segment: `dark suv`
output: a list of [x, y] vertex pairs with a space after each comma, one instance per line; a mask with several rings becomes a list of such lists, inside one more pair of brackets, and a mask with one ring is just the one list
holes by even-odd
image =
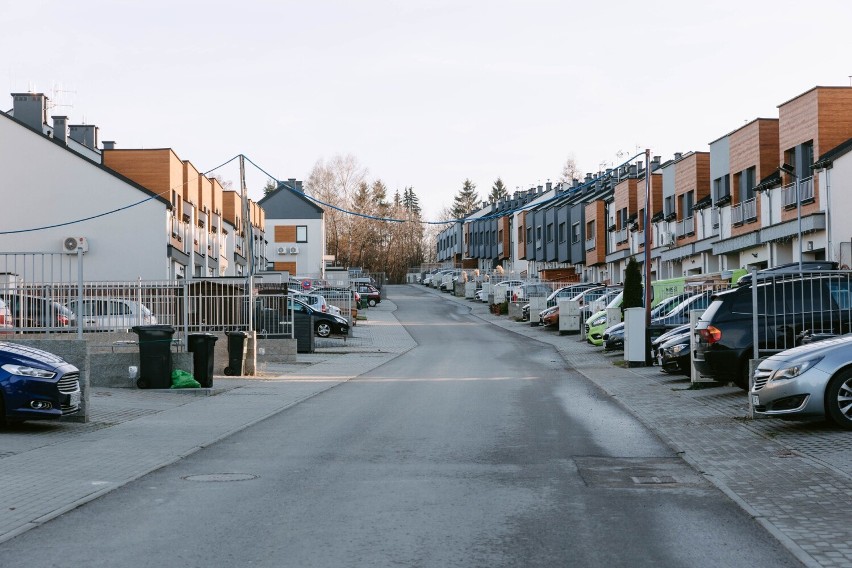
[[[747, 389], [749, 381], [748, 364], [754, 353], [754, 325], [756, 320], [759, 356], [764, 356], [794, 347], [806, 333], [825, 335], [843, 334], [852, 331], [852, 272], [818, 272], [807, 274], [758, 274], [756, 284], [748, 284], [717, 294], [696, 325], [696, 348], [692, 362], [700, 374], [720, 380], [732, 379], [740, 388]], [[756, 304], [752, 293], [756, 287]]]

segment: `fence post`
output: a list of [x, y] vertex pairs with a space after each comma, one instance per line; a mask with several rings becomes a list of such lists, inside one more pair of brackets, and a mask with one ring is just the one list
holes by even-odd
[[78, 243], [77, 254], [78, 284], [77, 297], [78, 295], [77, 308], [77, 314], [75, 314], [77, 323], [77, 339], [83, 339], [83, 319], [82, 315], [83, 307], [83, 292], [84, 288], [83, 265], [83, 256], [82, 245]]

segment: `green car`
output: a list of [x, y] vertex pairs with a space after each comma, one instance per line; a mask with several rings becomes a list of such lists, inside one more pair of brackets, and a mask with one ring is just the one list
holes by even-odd
[[603, 332], [611, 325], [615, 324], [611, 322], [607, 323], [607, 309], [612, 308], [620, 307], [622, 302], [623, 292], [617, 295], [606, 307], [607, 308], [593, 313], [586, 321], [585, 326], [585, 335], [588, 342], [596, 346], [603, 346]]

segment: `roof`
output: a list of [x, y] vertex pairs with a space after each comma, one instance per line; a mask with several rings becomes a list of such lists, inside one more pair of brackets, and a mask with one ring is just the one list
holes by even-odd
[[68, 152], [84, 162], [118, 179], [128, 185], [146, 194], [167, 205], [167, 209], [172, 207], [170, 196], [163, 196], [158, 193], [151, 190], [124, 176], [108, 167], [85, 156], [77, 152], [70, 148], [60, 140], [53, 138], [4, 112], [0, 112], [0, 116], [5, 118], [37, 135], [41, 136], [44, 140], [52, 143]]
[[256, 203], [263, 208], [267, 219], [292, 219], [321, 218], [324, 213], [324, 209], [296, 188], [285, 182], [279, 182], [277, 188], [271, 191]]
[[780, 173], [780, 169], [776, 169], [775, 171], [768, 176], [762, 179], [758, 185], [753, 189], [756, 191], [761, 191], [770, 189], [778, 186], [782, 184], [782, 179]]
[[824, 153], [811, 167], [814, 170], [827, 168], [832, 166], [834, 160], [842, 156], [852, 150], [852, 138], [851, 138]]

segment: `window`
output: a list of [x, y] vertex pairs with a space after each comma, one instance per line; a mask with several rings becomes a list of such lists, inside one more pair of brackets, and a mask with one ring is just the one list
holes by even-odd
[[559, 225], [558, 233], [559, 243], [563, 243], [566, 241], [567, 235], [566, 231], [567, 229], [566, 224], [567, 223], [563, 222], [559, 224]]
[[532, 243], [533, 241], [533, 229], [534, 228], [531, 227], [527, 228], [527, 243]]
[[536, 227], [536, 244], [537, 248], [540, 248], [542, 243], [542, 228], [543, 227], [540, 226]]
[[726, 173], [723, 177], [717, 178], [713, 181], [713, 198], [714, 202], [730, 197], [730, 175]]
[[586, 240], [594, 239], [595, 235], [595, 222], [594, 220], [589, 222], [586, 225]]
[[665, 199], [664, 213], [667, 220], [671, 216], [675, 214], [674, 201], [674, 196], [667, 196]]
[[575, 222], [572, 226], [572, 243], [578, 243], [580, 240], [580, 224]]
[[517, 238], [519, 243], [523, 243], [524, 241], [524, 230], [523, 226], [519, 226], [518, 229], [518, 234]]
[[553, 234], [553, 224], [549, 223], [546, 228], [546, 241], [549, 243], [553, 242], [554, 237]]
[[304, 243], [308, 242], [308, 237], [307, 226], [296, 226], [296, 243]]
[[740, 202], [744, 202], [754, 198], [755, 194], [754, 189], [756, 185], [756, 167], [752, 167], [743, 171], [739, 177], [740, 187]]

